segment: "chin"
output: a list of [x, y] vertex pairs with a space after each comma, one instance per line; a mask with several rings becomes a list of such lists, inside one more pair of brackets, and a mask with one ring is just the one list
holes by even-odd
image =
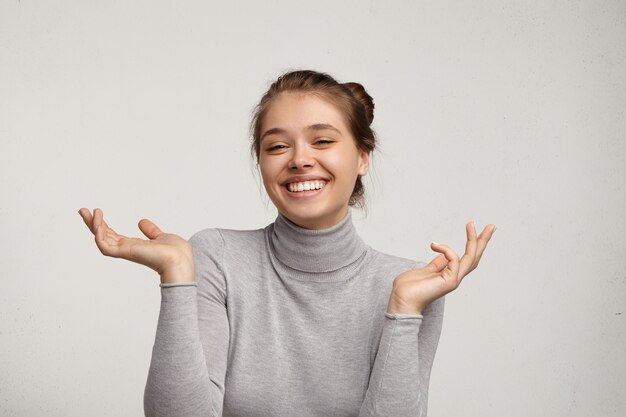
[[298, 225], [302, 225], [302, 227], [308, 227], [306, 225], [323, 223], [325, 219], [324, 220], [324, 216], [288, 211], [284, 211], [286, 212], [281, 212], [283, 215], [294, 223]]

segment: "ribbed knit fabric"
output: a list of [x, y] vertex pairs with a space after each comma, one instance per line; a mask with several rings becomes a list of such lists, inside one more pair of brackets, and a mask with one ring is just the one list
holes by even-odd
[[190, 237], [196, 266], [196, 284], [161, 284], [161, 307], [144, 399], [145, 416], [281, 417], [286, 416], [378, 416], [395, 417], [426, 416], [429, 376], [441, 329], [444, 299], [436, 300], [419, 315], [388, 314], [386, 308], [394, 278], [406, 270], [423, 266], [417, 262], [381, 253], [365, 244], [358, 235], [349, 212], [342, 222], [326, 230], [309, 230], [301, 228], [279, 214], [275, 222], [263, 229], [244, 231], [220, 229], [204, 229]]

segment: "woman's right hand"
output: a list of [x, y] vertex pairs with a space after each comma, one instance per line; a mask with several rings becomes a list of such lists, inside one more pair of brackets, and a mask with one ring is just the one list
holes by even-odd
[[79, 213], [87, 226], [94, 235], [96, 244], [103, 255], [118, 258], [126, 259], [149, 267], [159, 273], [162, 283], [172, 283], [195, 282], [195, 269], [192, 251], [190, 243], [177, 235], [163, 232], [152, 222], [147, 219], [139, 220], [138, 227], [149, 240], [137, 238], [130, 238], [119, 234], [109, 227], [103, 218], [103, 211], [97, 208], [92, 213], [87, 208], [80, 208]]

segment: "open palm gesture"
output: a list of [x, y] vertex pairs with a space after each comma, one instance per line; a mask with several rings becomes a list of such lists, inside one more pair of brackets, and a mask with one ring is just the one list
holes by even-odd
[[103, 211], [97, 208], [92, 213], [87, 208], [82, 208], [78, 211], [85, 223], [94, 235], [96, 244], [103, 255], [117, 258], [121, 258], [147, 266], [160, 274], [162, 283], [187, 282], [195, 282], [195, 271], [191, 245], [184, 239], [175, 234], [165, 233], [151, 221], [147, 219], [139, 220], [138, 227], [149, 240], [137, 238], [130, 238], [119, 234], [109, 227], [103, 218]]
[[474, 222], [470, 222], [466, 225], [467, 241], [464, 255], [460, 258], [450, 247], [432, 242], [431, 246], [432, 250], [441, 253], [423, 268], [406, 271], [395, 278], [387, 310], [389, 313], [406, 314], [420, 314], [432, 302], [457, 288], [464, 277], [476, 268], [484, 251], [496, 228], [494, 224], [487, 225], [481, 233], [477, 236]]

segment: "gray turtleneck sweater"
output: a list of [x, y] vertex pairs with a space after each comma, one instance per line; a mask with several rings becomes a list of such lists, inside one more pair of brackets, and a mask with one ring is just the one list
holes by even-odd
[[367, 245], [358, 237], [349, 213], [339, 224], [324, 230], [307, 230], [297, 226], [281, 215], [265, 229], [246, 231], [207, 228], [190, 237], [196, 268], [196, 282], [187, 284], [161, 284], [161, 306], [144, 400], [145, 416], [189, 417], [376, 416], [397, 417], [426, 416], [429, 376], [441, 329], [444, 301], [439, 299], [426, 308], [421, 315], [387, 314], [386, 309], [394, 278], [402, 272], [425, 264], [381, 253]]

